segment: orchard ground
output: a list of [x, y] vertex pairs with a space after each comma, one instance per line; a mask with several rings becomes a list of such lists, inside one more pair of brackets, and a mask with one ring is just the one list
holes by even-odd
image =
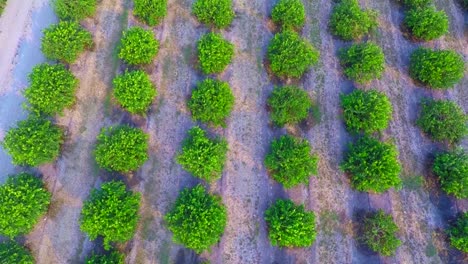
[[[416, 86], [408, 75], [409, 56], [418, 45], [434, 48], [452, 48], [468, 58], [467, 19], [454, 1], [436, 0], [436, 8], [446, 10], [450, 20], [450, 34], [434, 41], [420, 44], [409, 41], [402, 34], [403, 9], [393, 0], [360, 0], [361, 6], [379, 11], [379, 29], [369, 37], [382, 47], [386, 56], [386, 69], [381, 79], [359, 87], [363, 89], [374, 88], [388, 95], [394, 107], [393, 119], [381, 138], [394, 141], [399, 150], [403, 169], [403, 187], [401, 191], [392, 190], [382, 195], [370, 195], [350, 190], [349, 180], [339, 169], [347, 143], [351, 138], [347, 133], [340, 115], [340, 93], [349, 93], [354, 87], [344, 76], [337, 55], [338, 49], [350, 45], [332, 37], [326, 28], [333, 3], [328, 0], [304, 1], [307, 13], [307, 23], [302, 33], [321, 53], [321, 61], [300, 80], [291, 83], [303, 87], [318, 105], [321, 120], [308, 127], [278, 129], [271, 126], [266, 107], [266, 101], [274, 86], [279, 83], [268, 75], [264, 61], [267, 46], [273, 35], [274, 25], [268, 18], [274, 2], [266, 0], [233, 0], [236, 17], [231, 27], [223, 32], [224, 37], [236, 45], [236, 53], [233, 62], [219, 78], [230, 83], [236, 99], [235, 107], [225, 129], [208, 129], [212, 133], [225, 136], [229, 144], [228, 161], [222, 177], [210, 190], [222, 196], [229, 215], [228, 225], [220, 243], [199, 257], [171, 241], [171, 234], [164, 225], [163, 217], [172, 205], [180, 190], [198, 182], [175, 163], [175, 156], [188, 129], [194, 125], [185, 103], [196, 83], [204, 78], [200, 70], [195, 69], [196, 41], [209, 30], [191, 15], [192, 0], [168, 0], [168, 17], [153, 30], [161, 44], [160, 52], [153, 64], [145, 67], [158, 90], [158, 96], [146, 117], [133, 117], [116, 107], [111, 98], [111, 80], [125, 68], [117, 58], [115, 49], [123, 29], [140, 23], [132, 17], [130, 0], [101, 0], [94, 18], [85, 19], [82, 23], [94, 36], [95, 49], [84, 54], [70, 68], [80, 80], [76, 104], [56, 120], [67, 132], [67, 139], [61, 156], [56, 163], [40, 167], [48, 187], [53, 193], [53, 202], [49, 213], [26, 238], [26, 243], [33, 251], [39, 263], [81, 263], [99, 243], [89, 241], [79, 229], [79, 217], [82, 205], [92, 188], [100, 186], [102, 179], [124, 178], [99, 170], [92, 155], [97, 135], [102, 127], [120, 123], [129, 123], [144, 129], [150, 136], [150, 160], [126, 182], [133, 190], [143, 192], [143, 202], [139, 229], [134, 239], [123, 247], [129, 263], [196, 263], [203, 259], [216, 263], [460, 263], [467, 257], [448, 246], [443, 230], [458, 212], [468, 210], [468, 200], [456, 200], [443, 194], [428, 173], [431, 154], [443, 146], [431, 142], [414, 124], [420, 100], [424, 97], [452, 99], [468, 112], [468, 75], [450, 91], [435, 91]], [[45, 61], [40, 52], [41, 30], [56, 21], [49, 0], [10, 1], [0, 19], [0, 41], [3, 50], [0, 59], [0, 139], [7, 129], [26, 116], [20, 104], [24, 101], [21, 92], [28, 85], [27, 76], [34, 65]], [[318, 176], [311, 180], [309, 186], [301, 186], [285, 191], [267, 175], [263, 161], [272, 139], [286, 132], [307, 138], [320, 158]], [[270, 246], [263, 217], [264, 210], [279, 197], [289, 197], [317, 213], [318, 235], [314, 246], [304, 249], [281, 249]], [[356, 242], [353, 221], [357, 219], [360, 211], [380, 208], [392, 214], [400, 229], [401, 246], [394, 257], [382, 258], [364, 249]], [[12, 166], [7, 155], [0, 150], [0, 181], [4, 182], [7, 174], [21, 170]], [[418, 181], [420, 175], [424, 175], [425, 186]], [[467, 149], [466, 140], [461, 143]]]

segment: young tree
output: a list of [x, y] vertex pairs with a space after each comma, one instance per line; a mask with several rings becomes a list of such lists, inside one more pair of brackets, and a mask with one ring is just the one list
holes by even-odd
[[141, 70], [137, 70], [133, 71], [127, 72], [116, 77], [113, 81], [113, 94], [118, 103], [126, 110], [133, 114], [144, 114], [148, 109], [157, 94], [156, 88], [149, 78], [148, 74]]
[[75, 92], [80, 81], [68, 70], [61, 64], [52, 65], [44, 63], [34, 67], [31, 74], [29, 75], [30, 85], [24, 92], [24, 94], [32, 110], [38, 114], [52, 115], [57, 114], [61, 114], [65, 108], [69, 107], [75, 103]]
[[350, 132], [355, 133], [363, 132], [367, 134], [370, 134], [374, 132], [382, 131], [387, 128], [392, 116], [392, 106], [390, 101], [386, 95], [376, 90], [363, 91], [361, 90], [354, 90], [353, 92], [347, 95], [341, 95], [341, 103], [343, 110], [343, 117], [347, 128]]
[[296, 30], [301, 29], [304, 25], [306, 20], [305, 9], [303, 4], [301, 0], [280, 0], [273, 9], [271, 14], [273, 22], [279, 24], [283, 29], [287, 29]]
[[311, 154], [311, 148], [307, 140], [293, 137], [285, 134], [278, 139], [272, 141], [270, 153], [266, 156], [265, 161], [266, 167], [274, 179], [282, 184], [286, 188], [291, 188], [301, 184], [308, 184], [310, 176], [317, 173], [318, 156]]
[[13, 241], [8, 241], [6, 242], [0, 243], [0, 263], [5, 264], [33, 264], [35, 263], [34, 258], [29, 251], [29, 250], [24, 247]]
[[132, 27], [124, 32], [120, 44], [118, 53], [118, 57], [130, 65], [136, 65], [147, 64], [151, 63], [158, 53], [159, 49], [159, 44], [158, 40], [156, 40], [152, 31], [144, 29], [140, 27]]
[[451, 151], [437, 154], [434, 161], [432, 169], [434, 173], [440, 180], [441, 187], [445, 192], [454, 196], [459, 199], [468, 199], [468, 155], [462, 148]]
[[37, 166], [54, 161], [59, 156], [61, 144], [63, 143], [63, 131], [58, 127], [54, 125], [48, 120], [35, 117], [29, 117], [28, 119], [17, 122], [17, 127], [9, 130], [6, 135], [2, 144], [7, 153], [11, 154], [12, 161], [15, 165], [26, 166]]
[[220, 73], [224, 71], [226, 67], [230, 64], [234, 55], [234, 45], [229, 42], [223, 38], [221, 34], [211, 32], [201, 37], [197, 45], [198, 52], [198, 56], [201, 68], [204, 74]]
[[421, 105], [421, 109], [419, 117], [416, 122], [423, 132], [429, 136], [435, 141], [446, 141], [451, 144], [460, 142], [468, 133], [468, 129], [466, 124], [468, 120], [468, 116], [464, 113], [462, 108], [452, 101], [446, 100], [424, 100]]
[[232, 0], [195, 0], [193, 7], [193, 13], [197, 18], [200, 22], [217, 28], [225, 28], [229, 26], [234, 18], [235, 14], [232, 8]]
[[320, 55], [319, 53], [310, 43], [303, 39], [294, 31], [287, 30], [275, 35], [268, 47], [267, 55], [272, 72], [279, 77], [284, 78], [300, 78], [309, 68], [317, 63]]
[[341, 167], [345, 172], [350, 174], [352, 187], [359, 191], [366, 192], [382, 193], [393, 187], [398, 186], [401, 182], [399, 175], [401, 170], [401, 166], [398, 160], [398, 152], [396, 148], [393, 144], [378, 141], [378, 140], [368, 136], [363, 136], [357, 140], [357, 142], [349, 145], [349, 149], [344, 162]]
[[225, 126], [225, 120], [230, 114], [233, 108], [235, 98], [228, 83], [211, 79], [207, 79], [201, 82], [200, 82], [192, 93], [191, 99], [189, 100], [188, 105], [194, 119], [211, 124], [215, 126]]
[[43, 182], [34, 176], [26, 173], [19, 173], [21, 174], [9, 176], [5, 184], [0, 186], [0, 216], [0, 234], [13, 238], [17, 236], [29, 233], [42, 216], [47, 212], [51, 199], [51, 195], [44, 186]]
[[167, 0], [134, 0], [134, 8], [133, 12], [136, 17], [150, 26], [154, 26], [158, 25], [167, 14]]
[[371, 42], [366, 42], [368, 43], [354, 44], [350, 48], [341, 49], [339, 56], [341, 65], [343, 66], [345, 75], [350, 79], [359, 83], [366, 83], [374, 79], [380, 79], [385, 68], [385, 57], [381, 48], [377, 45]]
[[456, 52], [451, 50], [434, 50], [423, 48], [419, 48], [411, 55], [409, 71], [412, 78], [432, 88], [439, 89], [447, 89], [452, 87], [462, 79], [463, 79], [465, 68], [463, 57]]
[[97, 0], [54, 0], [54, 6], [55, 12], [61, 20], [66, 20], [79, 21], [85, 18], [93, 16], [95, 13], [97, 5]]
[[309, 111], [313, 104], [307, 92], [295, 86], [284, 86], [282, 87], [275, 87], [272, 93], [268, 99], [267, 105], [271, 110], [271, 119], [275, 125], [281, 127], [287, 124], [294, 125], [306, 120], [309, 114]]
[[372, 250], [379, 253], [384, 256], [390, 256], [394, 255], [397, 248], [401, 245], [401, 241], [397, 238], [398, 227], [393, 220], [392, 216], [384, 213], [381, 209], [372, 215], [365, 217], [362, 230], [362, 235], [359, 239], [363, 242]]
[[377, 13], [372, 10], [365, 10], [361, 9], [357, 0], [341, 0], [333, 9], [329, 24], [332, 34], [346, 41], [357, 40], [365, 36], [372, 30], [376, 29], [378, 25], [377, 20]]
[[44, 30], [44, 35], [42, 39], [42, 43], [41, 50], [48, 59], [55, 60], [69, 64], [73, 63], [77, 60], [81, 53], [93, 45], [92, 35], [84, 29], [76, 22], [63, 21], [55, 24]]
[[296, 205], [290, 200], [278, 199], [275, 203], [268, 208], [265, 213], [265, 220], [267, 223], [270, 242], [275, 246], [284, 247], [310, 247], [314, 242], [317, 234], [315, 220], [315, 215], [313, 212], [305, 210], [304, 205]]
[[185, 188], [180, 194], [170, 212], [165, 217], [169, 230], [173, 233], [175, 242], [182, 244], [186, 247], [193, 250], [197, 253], [203, 252], [219, 241], [224, 231], [227, 220], [227, 214], [226, 209], [219, 196], [209, 194], [203, 186], [199, 185], [191, 189]]
[[144, 133], [141, 129], [135, 128], [125, 125], [121, 125], [114, 127], [104, 128], [98, 136], [95, 154], [96, 162], [100, 167], [109, 171], [116, 171], [122, 173], [127, 173], [139, 169], [148, 158], [148, 135]]
[[448, 33], [449, 23], [448, 17], [444, 11], [438, 11], [433, 7], [429, 7], [421, 9], [412, 9], [407, 12], [404, 20], [404, 24], [411, 34], [415, 38], [419, 40], [428, 41], [438, 38]]
[[178, 154], [177, 161], [183, 168], [195, 176], [210, 182], [220, 178], [223, 170], [226, 159], [226, 154], [228, 149], [227, 142], [223, 139], [218, 138], [212, 139], [208, 138], [205, 131], [198, 127], [194, 127], [188, 131], [188, 136], [183, 143], [182, 152]]
[[88, 199], [83, 206], [80, 223], [81, 230], [87, 234], [91, 240], [95, 240], [98, 236], [102, 236], [104, 240], [104, 248], [109, 251], [111, 242], [126, 242], [132, 238], [136, 230], [139, 218], [138, 213], [140, 202], [140, 195], [131, 191], [127, 191], [124, 183], [120, 181], [112, 181], [103, 184], [100, 189], [94, 189]]

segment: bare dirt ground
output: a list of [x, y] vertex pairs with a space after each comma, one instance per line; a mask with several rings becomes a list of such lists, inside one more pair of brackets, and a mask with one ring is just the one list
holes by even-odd
[[[389, 95], [394, 107], [393, 121], [380, 138], [394, 141], [399, 148], [404, 182], [402, 189], [381, 195], [369, 195], [351, 190], [348, 179], [339, 169], [347, 143], [352, 139], [346, 132], [340, 116], [339, 95], [355, 88], [343, 75], [336, 54], [339, 48], [349, 45], [332, 37], [326, 28], [333, 3], [328, 0], [304, 1], [308, 19], [302, 34], [321, 52], [321, 62], [296, 83], [304, 88], [317, 103], [321, 120], [310, 127], [279, 129], [271, 127], [265, 105], [267, 97], [277, 82], [268, 76], [264, 63], [266, 48], [273, 33], [268, 17], [275, 1], [259, 0], [233, 0], [236, 17], [232, 26], [222, 33], [237, 46], [234, 62], [218, 78], [230, 82], [236, 99], [235, 108], [225, 129], [206, 128], [213, 134], [225, 136], [229, 143], [228, 161], [222, 179], [209, 188], [222, 196], [229, 215], [228, 225], [220, 243], [200, 256], [172, 242], [171, 234], [164, 225], [163, 217], [170, 208], [182, 188], [195, 185], [199, 182], [183, 170], [174, 160], [188, 129], [194, 125], [185, 103], [195, 83], [205, 78], [196, 68], [195, 44], [199, 37], [208, 30], [191, 15], [192, 0], [169, 0], [168, 16], [161, 25], [152, 29], [161, 43], [160, 53], [153, 64], [146, 67], [158, 89], [158, 96], [146, 118], [131, 117], [113, 106], [108, 93], [111, 81], [116, 71], [122, 71], [113, 51], [122, 29], [137, 24], [131, 13], [131, 0], [102, 0], [95, 18], [84, 21], [83, 25], [93, 33], [96, 44], [95, 51], [85, 53], [71, 69], [81, 80], [77, 104], [57, 120], [66, 129], [68, 138], [62, 156], [55, 164], [40, 168], [53, 194], [53, 204], [50, 213], [27, 238], [27, 244], [32, 248], [39, 263], [81, 263], [96, 245], [86, 239], [79, 229], [78, 221], [82, 203], [91, 188], [99, 184], [98, 176], [111, 177], [96, 168], [91, 154], [96, 136], [102, 126], [123, 122], [131, 123], [144, 129], [150, 136], [150, 160], [128, 182], [133, 189], [142, 192], [143, 202], [139, 229], [134, 239], [121, 249], [127, 253], [127, 263], [197, 263], [203, 260], [219, 263], [462, 263], [466, 257], [449, 248], [442, 231], [458, 212], [468, 210], [468, 201], [457, 201], [442, 194], [428, 173], [431, 154], [443, 146], [430, 142], [414, 125], [420, 99], [424, 97], [447, 98], [454, 100], [468, 112], [468, 76], [450, 92], [436, 92], [416, 86], [408, 76], [409, 55], [418, 46], [455, 49], [468, 58], [468, 35], [462, 10], [451, 0], [437, 0], [436, 5], [448, 13], [451, 23], [450, 34], [436, 41], [420, 44], [411, 42], [404, 37], [400, 27], [404, 12], [394, 0], [360, 0], [362, 6], [380, 11], [379, 29], [369, 38], [383, 47], [387, 61], [387, 68], [382, 79], [358, 88], [375, 88]], [[313, 178], [309, 185], [285, 191], [267, 175], [263, 162], [271, 140], [287, 131], [308, 139], [320, 159], [318, 176]], [[278, 197], [288, 197], [316, 212], [319, 233], [315, 245], [306, 249], [278, 249], [270, 245], [263, 219], [263, 211]], [[354, 239], [354, 221], [362, 211], [378, 208], [392, 213], [400, 228], [400, 237], [403, 243], [395, 257], [382, 258], [362, 248]], [[3, 93], [18, 95], [25, 83], [20, 86], [5, 85], [4, 74], [23, 61], [22, 56], [17, 63], [11, 54], [18, 52], [18, 42], [28, 34], [19, 33], [8, 47], [10, 59], [0, 58], [0, 87], [9, 87], [0, 94], [0, 101], [9, 102]], [[27, 7], [28, 2], [15, 8], [9, 6], [0, 20], [0, 29], [4, 29], [3, 23], [12, 23], [4, 30], [25, 32], [24, 27], [13, 23], [11, 12]], [[0, 129], [11, 126], [17, 120], [7, 120], [1, 110]], [[412, 180], [421, 175], [426, 179], [427, 185], [411, 184]], [[28, 6], [33, 18], [40, 8]], [[10, 106], [20, 110], [20, 99]], [[10, 167], [0, 158], [0, 168]], [[6, 35], [0, 31], [0, 40]], [[461, 145], [468, 147], [466, 139]]]

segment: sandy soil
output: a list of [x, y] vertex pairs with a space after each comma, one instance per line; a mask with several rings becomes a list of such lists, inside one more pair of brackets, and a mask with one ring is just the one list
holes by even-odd
[[[468, 36], [463, 12], [450, 0], [437, 0], [437, 5], [448, 13], [451, 22], [450, 35], [429, 43], [412, 43], [403, 36], [400, 27], [404, 11], [392, 0], [360, 0], [362, 6], [378, 10], [380, 28], [369, 38], [383, 47], [388, 66], [382, 79], [358, 88], [375, 88], [389, 95], [394, 107], [393, 121], [381, 137], [395, 142], [400, 150], [400, 159], [404, 168], [403, 178], [405, 183], [400, 191], [393, 190], [383, 195], [370, 195], [353, 191], [347, 178], [339, 169], [347, 143], [352, 139], [346, 132], [340, 115], [339, 94], [349, 92], [356, 87], [345, 79], [336, 56], [337, 49], [350, 45], [332, 37], [326, 28], [333, 3], [328, 0], [305, 1], [308, 20], [302, 34], [321, 51], [321, 62], [296, 83], [305, 89], [318, 104], [321, 120], [310, 127], [279, 129], [270, 126], [265, 106], [266, 99], [277, 82], [268, 76], [264, 63], [266, 48], [273, 34], [271, 24], [267, 18], [275, 1], [259, 0], [233, 0], [236, 16], [233, 25], [222, 33], [236, 45], [236, 57], [226, 71], [217, 77], [230, 83], [236, 98], [235, 108], [225, 129], [206, 128], [212, 133], [226, 137], [230, 147], [225, 171], [221, 180], [209, 188], [222, 196], [229, 213], [228, 225], [220, 243], [200, 256], [172, 242], [170, 233], [164, 225], [163, 216], [170, 208], [181, 189], [200, 182], [181, 169], [173, 160], [188, 129], [194, 125], [186, 106], [186, 101], [194, 84], [205, 77], [195, 68], [195, 42], [208, 29], [198, 23], [191, 14], [192, 0], [169, 0], [168, 16], [161, 25], [152, 29], [161, 43], [160, 53], [153, 64], [145, 67], [158, 89], [158, 96], [146, 117], [131, 117], [115, 107], [109, 97], [110, 82], [116, 72], [124, 70], [113, 54], [113, 49], [123, 27], [139, 24], [132, 16], [129, 0], [102, 0], [95, 18], [84, 21], [83, 25], [93, 33], [96, 44], [95, 51], [85, 53], [71, 69], [81, 80], [77, 105], [58, 119], [59, 124], [66, 127], [68, 138], [61, 158], [54, 164], [40, 168], [54, 194], [51, 212], [28, 238], [27, 243], [33, 250], [39, 263], [80, 263], [96, 246], [79, 231], [78, 220], [82, 204], [92, 187], [99, 184], [99, 175], [107, 179], [111, 177], [96, 168], [91, 155], [95, 138], [102, 126], [123, 122], [139, 126], [150, 135], [150, 160], [128, 180], [129, 186], [143, 194], [140, 226], [135, 238], [121, 249], [127, 252], [127, 263], [197, 263], [204, 259], [215, 263], [460, 263], [464, 257], [448, 246], [442, 231], [458, 212], [468, 210], [468, 201], [457, 201], [441, 193], [428, 172], [431, 153], [443, 147], [422, 136], [414, 124], [419, 102], [422, 97], [451, 98], [468, 110], [468, 76], [451, 91], [435, 92], [414, 85], [407, 73], [410, 53], [419, 45], [441, 48], [453, 48], [468, 58]], [[320, 158], [319, 174], [308, 185], [285, 191], [267, 175], [263, 163], [271, 139], [287, 132], [307, 138]], [[316, 243], [311, 248], [286, 250], [272, 247], [268, 241], [263, 215], [264, 210], [278, 197], [288, 197], [316, 212], [319, 232]], [[395, 257], [383, 258], [364, 249], [355, 242], [355, 221], [361, 212], [381, 208], [393, 215], [401, 229], [400, 236], [403, 242]], [[6, 75], [9, 83], [13, 82], [12, 69], [24, 61], [17, 43], [26, 38], [31, 19], [25, 14], [25, 27], [12, 23], [14, 8], [9, 6], [0, 22], [0, 30], [7, 21], [21, 31], [9, 49], [10, 60], [0, 57], [0, 87], [8, 87], [0, 95], [0, 100], [19, 110], [22, 99], [10, 99], [3, 94], [20, 97], [19, 92], [26, 84], [24, 70], [21, 85], [4, 84]], [[24, 114], [13, 120], [3, 119], [5, 109], [0, 102], [0, 130], [8, 127]], [[413, 187], [405, 182], [424, 174], [428, 185]], [[44, 9], [29, 5], [33, 20]], [[32, 27], [36, 42], [40, 26]], [[0, 156], [1, 167], [12, 169]], [[18, 62], [13, 59], [16, 53], [20, 54]], [[0, 40], [6, 35], [0, 31]], [[468, 147], [466, 139], [462, 146]]]

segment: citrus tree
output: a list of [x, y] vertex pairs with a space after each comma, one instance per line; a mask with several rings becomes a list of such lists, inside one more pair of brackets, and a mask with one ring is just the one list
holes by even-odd
[[148, 109], [157, 94], [156, 88], [149, 78], [148, 74], [141, 70], [136, 70], [134, 71], [129, 71], [116, 77], [113, 81], [113, 94], [119, 105], [128, 111], [133, 114], [144, 114]]
[[229, 26], [232, 22], [235, 16], [235, 14], [232, 8], [232, 0], [195, 0], [192, 11], [197, 18], [200, 22], [217, 28], [225, 28]]
[[17, 236], [29, 233], [42, 216], [47, 212], [51, 199], [51, 195], [44, 186], [43, 182], [41, 180], [30, 174], [24, 173], [19, 173], [21, 174], [9, 176], [5, 184], [0, 186], [0, 215], [3, 215], [0, 219], [0, 234], [13, 238]]
[[112, 250], [106, 254], [101, 255], [99, 254], [94, 254], [89, 258], [86, 260], [86, 264], [124, 264], [125, 262], [125, 255], [115, 250]]
[[463, 252], [468, 253], [468, 212], [464, 212], [458, 217], [453, 225], [448, 229], [448, 233], [451, 245], [459, 250]]
[[448, 17], [444, 11], [437, 11], [434, 6], [421, 9], [412, 9], [407, 12], [404, 19], [404, 25], [409, 31], [413, 37], [419, 40], [428, 41], [438, 38], [448, 33], [449, 23]]
[[167, 0], [134, 0], [134, 7], [133, 12], [136, 17], [150, 26], [154, 26], [158, 25], [167, 14]]
[[271, 15], [273, 22], [278, 24], [284, 29], [288, 29], [297, 30], [303, 27], [305, 23], [306, 19], [305, 10], [304, 6], [301, 0], [280, 0], [274, 7]]
[[97, 5], [98, 0], [54, 0], [54, 7], [56, 15], [62, 20], [66, 20], [79, 21], [85, 18], [93, 16], [95, 13]]
[[376, 29], [378, 25], [377, 20], [377, 13], [372, 10], [362, 10], [357, 0], [342, 0], [333, 7], [329, 25], [332, 34], [346, 41], [357, 40], [365, 36], [372, 30]]
[[462, 148], [447, 152], [437, 154], [433, 163], [432, 170], [437, 177], [438, 177], [440, 181], [441, 187], [445, 192], [454, 196], [459, 199], [468, 199], [468, 155]]
[[341, 49], [339, 56], [341, 65], [343, 66], [345, 75], [350, 79], [359, 83], [365, 83], [375, 79], [380, 79], [385, 68], [385, 58], [382, 49], [377, 45], [371, 42], [366, 42], [368, 43], [354, 44], [350, 48]]
[[198, 57], [200, 64], [202, 70], [204, 74], [220, 73], [230, 64], [234, 55], [234, 45], [229, 42], [223, 38], [221, 34], [211, 32], [201, 37], [197, 45], [198, 53]]
[[2, 145], [6, 152], [11, 155], [13, 164], [23, 166], [37, 166], [54, 161], [59, 156], [61, 145], [63, 142], [63, 131], [58, 127], [54, 125], [48, 120], [36, 117], [29, 117], [28, 119], [17, 122], [17, 127], [10, 129], [6, 134]]
[[33, 264], [35, 263], [34, 258], [29, 251], [29, 250], [15, 242], [16, 241], [8, 241], [0, 243], [0, 259], [2, 264]]
[[130, 65], [136, 65], [147, 64], [151, 63], [158, 53], [159, 49], [159, 42], [155, 38], [153, 32], [150, 30], [146, 30], [140, 27], [132, 27], [124, 32], [119, 46], [118, 57]]
[[283, 86], [281, 87], [275, 87], [272, 93], [268, 99], [267, 104], [270, 109], [271, 119], [275, 125], [281, 127], [287, 124], [294, 125], [306, 120], [309, 114], [309, 111], [313, 105], [311, 100], [307, 92], [295, 86]]
[[431, 5], [432, 4], [432, 0], [399, 0], [404, 6], [410, 9], [415, 8], [425, 8]]
[[168, 228], [174, 235], [173, 240], [198, 253], [205, 251], [218, 242], [224, 232], [227, 220], [227, 211], [219, 196], [209, 194], [203, 186], [199, 185], [191, 189], [187, 188], [180, 193], [172, 209], [166, 214], [165, 218]]
[[81, 230], [87, 234], [91, 240], [95, 240], [99, 236], [103, 237], [104, 241], [104, 248], [109, 251], [111, 242], [126, 242], [132, 238], [136, 230], [139, 218], [138, 213], [140, 202], [140, 195], [131, 191], [127, 191], [124, 183], [120, 181], [112, 181], [103, 184], [100, 189], [93, 189], [89, 198], [84, 203], [81, 214], [80, 225]]
[[360, 239], [363, 242], [372, 250], [379, 253], [384, 256], [390, 256], [394, 255], [397, 248], [401, 245], [401, 241], [397, 238], [398, 227], [393, 220], [392, 215], [386, 214], [381, 210], [377, 211], [377, 212], [370, 215], [365, 218], [363, 223], [362, 232]]

